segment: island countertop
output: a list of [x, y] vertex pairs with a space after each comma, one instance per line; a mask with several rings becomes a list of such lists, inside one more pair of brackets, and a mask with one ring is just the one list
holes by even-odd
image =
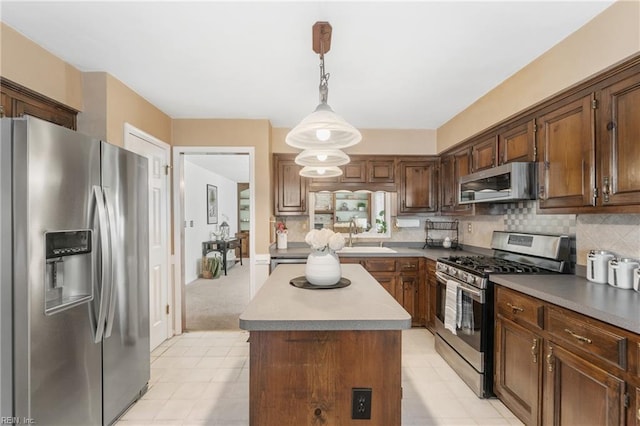
[[411, 317], [407, 312], [362, 266], [355, 264], [341, 264], [343, 278], [351, 280], [351, 285], [343, 288], [314, 290], [295, 287], [289, 283], [291, 279], [304, 275], [305, 264], [279, 265], [268, 278], [244, 311], [240, 316], [240, 328], [251, 331], [292, 330], [392, 330], [410, 329], [411, 325]]

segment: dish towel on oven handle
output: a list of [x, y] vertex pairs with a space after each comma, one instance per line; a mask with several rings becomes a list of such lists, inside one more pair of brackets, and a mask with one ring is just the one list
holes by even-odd
[[444, 327], [450, 331], [455, 335], [457, 334], [456, 329], [459, 318], [459, 305], [460, 301], [458, 283], [452, 280], [447, 280], [446, 285], [445, 310], [444, 321]]

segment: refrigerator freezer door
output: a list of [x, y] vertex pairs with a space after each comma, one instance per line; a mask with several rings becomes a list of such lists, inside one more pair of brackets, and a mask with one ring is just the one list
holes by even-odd
[[102, 184], [108, 211], [112, 221], [113, 261], [115, 265], [113, 281], [113, 299], [110, 304], [103, 344], [104, 424], [109, 425], [134, 401], [145, 391], [150, 375], [149, 305], [148, 238], [148, 160], [126, 150], [102, 142]]
[[[38, 423], [50, 425], [101, 425], [101, 345], [93, 342], [94, 330], [90, 321], [89, 302], [49, 315], [45, 315], [45, 231], [89, 229], [93, 226], [89, 209], [93, 186], [100, 183], [100, 142], [79, 133], [37, 119], [30, 118], [13, 121], [13, 190], [14, 316], [14, 416], [30, 418]], [[95, 257], [89, 261], [97, 266]]]
[[0, 290], [0, 416], [8, 416], [12, 414], [12, 342], [11, 338], [12, 332], [12, 255], [11, 198], [6, 195], [11, 194], [12, 170], [11, 164], [12, 119], [2, 118], [0, 122], [0, 233]]

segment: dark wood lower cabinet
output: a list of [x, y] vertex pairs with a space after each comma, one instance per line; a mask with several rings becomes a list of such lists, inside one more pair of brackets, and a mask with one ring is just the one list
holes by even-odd
[[494, 391], [499, 398], [513, 411], [515, 415], [527, 425], [535, 425], [539, 424], [541, 405], [540, 393], [541, 389], [541, 372], [539, 366], [542, 360], [542, 338], [536, 334], [506, 319], [498, 318], [495, 329], [496, 337], [496, 347]]
[[497, 285], [496, 292], [495, 354], [494, 391], [504, 404], [526, 425], [583, 426], [640, 426], [640, 353], [638, 344], [640, 336], [574, 312]]
[[[318, 425], [344, 426], [365, 424], [372, 426], [401, 426], [401, 330], [345, 331], [250, 331], [250, 355], [249, 414], [251, 426]], [[372, 388], [371, 420], [352, 420], [352, 388]]]
[[396, 258], [370, 257], [340, 257], [340, 263], [359, 263], [381, 284], [412, 317], [412, 326], [425, 326], [427, 319], [427, 307], [429, 303], [425, 277], [424, 258], [406, 258], [402, 257]]
[[548, 341], [545, 345], [545, 358], [544, 415], [543, 424], [547, 425], [618, 426], [625, 424], [625, 381], [590, 363], [560, 346]]

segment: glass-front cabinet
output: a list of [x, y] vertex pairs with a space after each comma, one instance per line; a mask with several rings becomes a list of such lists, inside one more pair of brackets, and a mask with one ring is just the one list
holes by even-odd
[[250, 201], [249, 188], [239, 190], [238, 205], [238, 214], [239, 218], [238, 227], [240, 232], [245, 231], [249, 232], [250, 226]]
[[389, 237], [389, 230], [387, 225], [390, 220], [387, 207], [390, 203], [388, 194], [382, 191], [374, 192], [364, 191], [358, 192], [340, 191], [338, 192], [311, 192], [310, 197], [313, 208], [310, 214], [311, 226], [316, 229], [328, 228], [336, 232], [348, 234], [351, 223], [351, 231], [355, 233], [360, 237], [367, 237], [382, 238]]

